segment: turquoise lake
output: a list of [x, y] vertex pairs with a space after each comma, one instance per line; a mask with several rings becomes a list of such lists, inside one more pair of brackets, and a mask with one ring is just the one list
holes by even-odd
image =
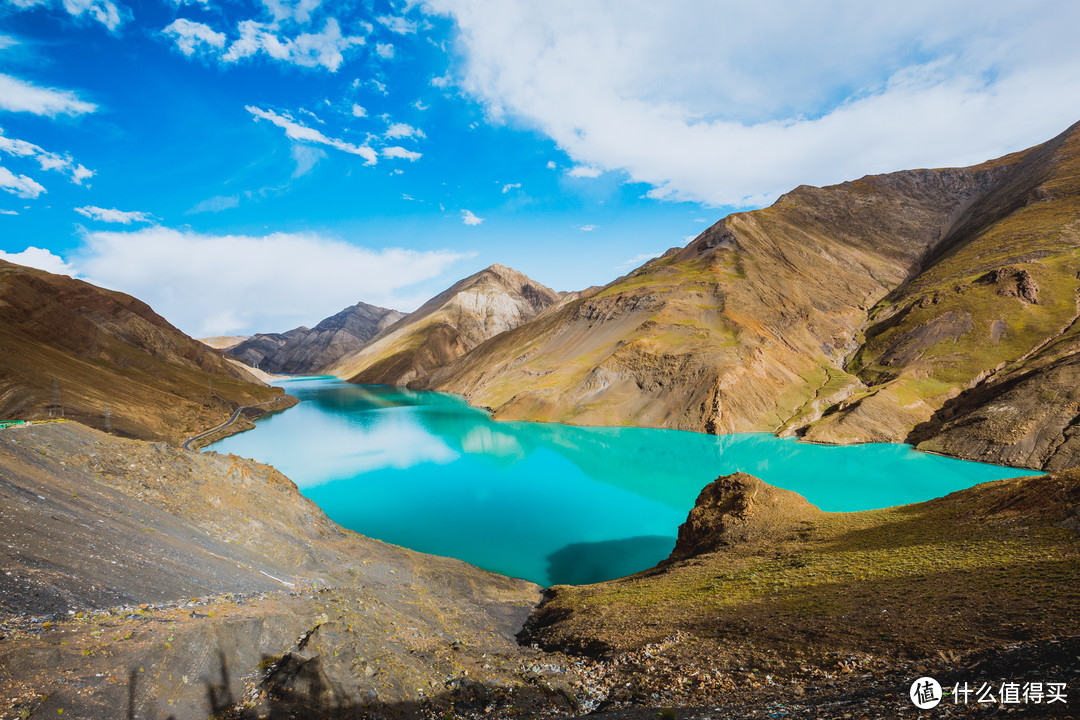
[[454, 396], [389, 387], [351, 385], [332, 378], [299, 378], [279, 383], [302, 403], [286, 411], [258, 421], [255, 429], [213, 444], [211, 450], [245, 456], [276, 466], [336, 522], [364, 535], [425, 552], [459, 558], [485, 569], [547, 585], [588, 583], [633, 573], [655, 565], [672, 551], [678, 530], [703, 486], [722, 474], [743, 470], [777, 486], [798, 492], [825, 511], [850, 511], [885, 507], [930, 499], [989, 480], [1032, 474], [1026, 471], [924, 454], [900, 444], [873, 444], [839, 447], [815, 445], [761, 433], [713, 436], [681, 431], [630, 428], [591, 428], [542, 423], [498, 422]]

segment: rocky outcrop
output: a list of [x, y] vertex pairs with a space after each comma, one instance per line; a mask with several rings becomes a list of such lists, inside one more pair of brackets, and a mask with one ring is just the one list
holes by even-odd
[[559, 302], [558, 294], [515, 270], [496, 264], [460, 281], [381, 333], [365, 346], [327, 367], [326, 371], [355, 383], [404, 385], [423, 377], [461, 356], [483, 341], [520, 325], [536, 317], [545, 309]]
[[1040, 468], [1052, 471], [1075, 467], [1080, 461], [1080, 339], [1074, 335], [1048, 346], [1045, 351], [1011, 369], [993, 374], [973, 388], [948, 401], [930, 419], [915, 428], [909, 439], [921, 449], [973, 460], [1026, 467]]
[[[503, 418], [594, 424], [634, 424], [711, 432], [772, 431], [830, 443], [921, 440], [962, 409], [950, 404], [952, 414], [935, 415], [967, 389], [1036, 368], [1040, 347], [1058, 348], [1077, 312], [1080, 187], [1080, 128], [1078, 124], [1044, 145], [969, 168], [903, 171], [823, 188], [800, 186], [766, 209], [727, 216], [684, 248], [675, 248], [589, 296], [570, 299], [520, 328], [486, 341], [460, 359], [416, 382], [415, 386], [458, 393]], [[1080, 464], [1080, 454], [1064, 439], [1077, 412], [1063, 392], [1050, 402], [1039, 451], [979, 451], [1018, 465], [1046, 468]], [[956, 421], [946, 431], [958, 438], [974, 425]], [[1014, 386], [1034, 405], [1035, 382]], [[990, 394], [973, 393], [968, 404]]]
[[405, 313], [360, 302], [322, 321], [313, 328], [301, 327], [279, 334], [256, 334], [230, 348], [229, 353], [247, 364], [272, 374], [307, 374], [316, 373], [366, 344], [380, 332], [404, 317]]
[[78, 280], [0, 261], [0, 419], [32, 419], [62, 417], [126, 436], [178, 441], [225, 421], [237, 406], [269, 406], [287, 399], [282, 389], [269, 387], [200, 342], [188, 337], [137, 299]]
[[782, 538], [810, 525], [822, 512], [797, 493], [774, 487], [751, 475], [742, 472], [720, 477], [706, 486], [699, 495], [685, 522], [679, 527], [677, 542], [668, 560], [678, 560], [713, 551], [720, 547], [742, 542], [756, 542], [771, 538]]

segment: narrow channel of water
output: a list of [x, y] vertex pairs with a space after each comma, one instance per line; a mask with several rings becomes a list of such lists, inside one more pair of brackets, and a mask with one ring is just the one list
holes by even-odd
[[930, 499], [989, 480], [1025, 475], [1031, 472], [920, 453], [903, 444], [874, 444], [838, 447], [808, 444], [758, 433], [715, 437], [691, 432], [634, 428], [586, 428], [555, 424], [498, 422], [454, 396], [382, 386], [356, 386], [330, 378], [301, 378], [280, 383], [303, 402], [289, 410], [258, 421], [256, 429], [218, 441], [210, 449], [270, 463], [287, 475], [336, 522], [367, 536], [430, 553], [459, 558], [486, 569], [546, 585], [596, 582], [644, 570], [668, 556], [678, 530], [702, 487], [720, 475], [740, 470], [801, 494], [825, 511], [849, 511], [885, 507]]

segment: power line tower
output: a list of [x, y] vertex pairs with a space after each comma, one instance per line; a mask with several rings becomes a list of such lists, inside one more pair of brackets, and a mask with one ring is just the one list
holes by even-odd
[[54, 417], [57, 413], [61, 419], [64, 415], [61, 401], [58, 380], [56, 376], [52, 374], [52, 401], [49, 407], [49, 416]]

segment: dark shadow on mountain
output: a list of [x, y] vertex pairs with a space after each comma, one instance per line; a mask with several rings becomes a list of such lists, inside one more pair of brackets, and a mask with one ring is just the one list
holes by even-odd
[[257, 691], [243, 700], [237, 699], [228, 691], [229, 671], [224, 655], [219, 655], [221, 682], [206, 684], [211, 719], [218, 720], [307, 720], [341, 719], [406, 720], [459, 715], [495, 715], [509, 711], [524, 717], [578, 712], [580, 708], [569, 689], [542, 682], [513, 686], [487, 684], [465, 677], [451, 679], [428, 696], [418, 700], [390, 702], [380, 700], [376, 692], [358, 687], [352, 682], [347, 688], [330, 677], [342, 668], [326, 668], [322, 654], [309, 654], [301, 648], [278, 657], [264, 656]]
[[655, 536], [649, 535], [607, 541], [587, 543], [574, 543], [567, 545], [548, 556], [548, 574], [552, 584], [562, 584], [579, 585], [599, 582], [629, 575], [651, 568], [668, 556], [674, 547], [676, 538], [672, 536]]

